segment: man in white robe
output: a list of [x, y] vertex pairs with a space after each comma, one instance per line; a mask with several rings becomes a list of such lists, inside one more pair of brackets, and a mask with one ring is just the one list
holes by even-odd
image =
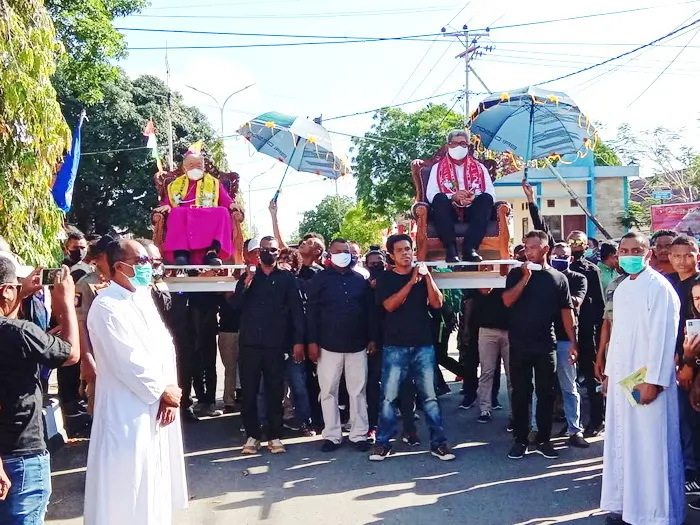
[[94, 301], [88, 314], [87, 323], [97, 368], [94, 415], [87, 467], [84, 516], [86, 525], [169, 525], [172, 521], [172, 510], [186, 508], [188, 502], [179, 408], [181, 391], [177, 384], [175, 354], [172, 340], [152, 300], [149, 288], [153, 271], [145, 248], [135, 241], [123, 240], [110, 247], [107, 254], [112, 279], [108, 287], [102, 289]]
[[[650, 250], [648, 239], [631, 232], [622, 238], [619, 250], [620, 267], [631, 276], [620, 283], [615, 292], [612, 331], [605, 370], [607, 385], [607, 404], [601, 508], [622, 515], [609, 517], [608, 523], [628, 523], [634, 525], [681, 525], [685, 515], [684, 475], [680, 441], [676, 375], [674, 358], [680, 307], [679, 299], [668, 280], [649, 266]], [[641, 404], [633, 407], [618, 382], [645, 366], [645, 382], [635, 387]]]

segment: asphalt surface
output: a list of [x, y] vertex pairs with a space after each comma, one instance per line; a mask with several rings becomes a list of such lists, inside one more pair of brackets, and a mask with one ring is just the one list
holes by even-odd
[[[563, 438], [554, 441], [561, 458], [549, 461], [533, 451], [520, 460], [507, 459], [512, 437], [505, 430], [508, 418], [505, 392], [500, 393], [504, 410], [494, 412], [494, 420], [487, 424], [477, 424], [478, 409], [459, 410], [459, 385], [452, 383], [454, 393], [441, 398], [447, 436], [457, 456], [453, 462], [442, 462], [428, 453], [428, 437], [422, 414], [418, 426], [422, 446], [411, 448], [402, 443], [394, 443], [394, 454], [381, 463], [375, 463], [346, 443], [332, 454], [320, 452], [321, 438], [286, 438], [287, 454], [273, 456], [264, 448], [258, 456], [242, 457], [239, 452], [244, 441], [239, 413], [186, 425], [184, 430], [190, 507], [174, 516], [174, 525], [201, 525], [270, 523], [276, 525], [327, 523], [354, 525], [370, 523], [403, 524], [411, 523], [443, 525], [473, 523], [484, 525], [539, 525], [561, 523], [602, 524], [606, 518], [598, 511], [602, 466], [602, 438], [593, 439], [590, 449], [571, 449]], [[53, 493], [48, 514], [48, 524], [75, 525], [82, 523], [83, 498], [87, 445], [85, 441], [65, 446], [54, 454], [52, 462]], [[690, 510], [687, 525], [700, 524], [700, 514]], [[562, 427], [555, 422], [555, 431]]]

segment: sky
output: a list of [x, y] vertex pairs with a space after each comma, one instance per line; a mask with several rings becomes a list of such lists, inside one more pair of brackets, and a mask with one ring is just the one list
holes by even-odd
[[[213, 99], [186, 87], [191, 86], [208, 93], [220, 103], [230, 94], [250, 84], [255, 85], [231, 97], [224, 110], [224, 134], [229, 166], [241, 175], [241, 189], [245, 194], [249, 218], [262, 236], [272, 231], [267, 206], [283, 176], [285, 166], [251, 148], [242, 138], [232, 136], [239, 127], [259, 114], [271, 111], [311, 118], [322, 115], [333, 140], [334, 149], [352, 158], [350, 135], [361, 136], [372, 126], [372, 113], [339, 119], [331, 118], [446, 93], [432, 100], [464, 112], [464, 103], [456, 100], [455, 91], [465, 89], [464, 61], [455, 57], [465, 49], [457, 39], [439, 34], [444, 26], [448, 33], [467, 27], [477, 35], [484, 53], [471, 63], [487, 90], [473, 74], [469, 78], [470, 104], [473, 109], [489, 90], [496, 93], [543, 82], [583, 69], [652, 41], [700, 18], [700, 0], [590, 0], [586, 2], [455, 0], [418, 1], [256, 0], [154, 0], [142, 13], [115, 21], [128, 40], [129, 56], [119, 64], [132, 77], [147, 73], [166, 78], [165, 46], [169, 47], [170, 86], [183, 94], [185, 102], [202, 110], [218, 130], [221, 114]], [[660, 126], [683, 131], [692, 144], [699, 138], [700, 97], [696, 97], [700, 66], [700, 23], [665, 41], [624, 58], [542, 87], [570, 94], [591, 120], [603, 123], [602, 138], [613, 138], [618, 125], [627, 122], [640, 131]], [[282, 233], [286, 236], [293, 234], [304, 211], [312, 209], [328, 194], [356, 195], [351, 175], [336, 182], [319, 179], [317, 175], [288, 172], [278, 203]], [[427, 35], [413, 39], [278, 47], [271, 44], [333, 40], [310, 37], [388, 38]], [[507, 26], [581, 16], [587, 18], [513, 27]], [[310, 38], [257, 37], [250, 34], [304, 35]], [[243, 33], [248, 36], [197, 34], [173, 31]], [[426, 105], [425, 101], [401, 106], [412, 112]], [[630, 10], [634, 12], [588, 16]]]

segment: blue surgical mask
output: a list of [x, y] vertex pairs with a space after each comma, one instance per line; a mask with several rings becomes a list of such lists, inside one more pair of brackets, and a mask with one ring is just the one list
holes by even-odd
[[589, 248], [584, 251], [584, 257], [588, 258], [593, 256], [594, 254], [594, 250]]
[[153, 276], [153, 269], [151, 263], [147, 263], [142, 265], [133, 265], [133, 266], [126, 264], [134, 270], [134, 277], [127, 277], [130, 283], [136, 288], [142, 288], [147, 287], [151, 284]]
[[627, 274], [631, 275], [635, 275], [643, 271], [645, 267], [645, 257], [640, 255], [627, 255], [623, 256], [619, 256], [619, 265]]
[[568, 259], [552, 259], [551, 262], [551, 266], [555, 269], [562, 272], [568, 270], [570, 264]]

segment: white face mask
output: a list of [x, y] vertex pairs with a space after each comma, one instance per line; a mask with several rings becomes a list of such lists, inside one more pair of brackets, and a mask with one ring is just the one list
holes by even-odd
[[336, 253], [331, 255], [331, 262], [336, 266], [342, 268], [347, 268], [350, 264], [352, 259], [352, 255], [348, 253]]
[[197, 181], [203, 178], [204, 172], [202, 169], [194, 168], [196, 169], [191, 169], [187, 171], [187, 175], [190, 180]]
[[464, 146], [459, 146], [455, 147], [450, 147], [448, 151], [450, 157], [455, 160], [460, 161], [466, 157], [468, 153], [468, 148]]

